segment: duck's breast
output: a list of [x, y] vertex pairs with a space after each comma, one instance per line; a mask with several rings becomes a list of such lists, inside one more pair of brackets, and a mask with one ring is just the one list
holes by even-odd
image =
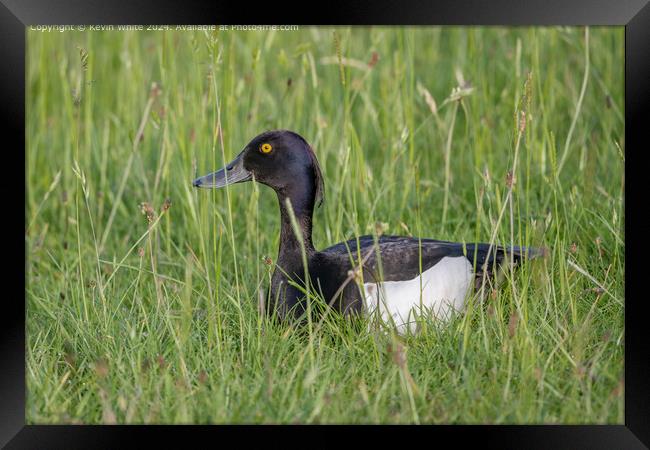
[[437, 320], [448, 320], [454, 311], [461, 311], [465, 302], [466, 295], [472, 285], [473, 269], [468, 259], [462, 255], [458, 257], [444, 257], [437, 263], [419, 275], [412, 279], [400, 281], [386, 281], [378, 283], [364, 283], [365, 301], [370, 315], [379, 314], [383, 320], [389, 323], [393, 322], [400, 333], [409, 330], [414, 332], [416, 328], [416, 315], [432, 313]]

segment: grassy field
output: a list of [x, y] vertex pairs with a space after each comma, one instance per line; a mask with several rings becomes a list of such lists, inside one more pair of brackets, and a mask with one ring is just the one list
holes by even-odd
[[[27, 423], [624, 423], [624, 191], [623, 28], [301, 28], [296, 31], [27, 32], [26, 203]], [[258, 132], [286, 127], [300, 133], [314, 146], [325, 176], [325, 202], [314, 214], [314, 244], [319, 248], [376, 231], [457, 241], [546, 246], [549, 256], [524, 266], [483, 304], [471, 300], [465, 313], [444, 326], [428, 321], [415, 337], [364, 331], [331, 314], [320, 329], [301, 330], [275, 323], [257, 314], [260, 291], [265, 293], [278, 246], [279, 216], [274, 192], [253, 182], [211, 191], [193, 189], [191, 179], [223, 166]]]

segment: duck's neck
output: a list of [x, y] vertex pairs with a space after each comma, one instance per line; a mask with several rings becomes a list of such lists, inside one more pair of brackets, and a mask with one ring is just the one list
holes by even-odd
[[[295, 259], [295, 255], [301, 255], [301, 248], [303, 244], [307, 255], [315, 251], [312, 241], [312, 221], [315, 197], [315, 188], [311, 180], [307, 180], [303, 183], [296, 183], [287, 188], [276, 191], [279, 202], [281, 217], [281, 227], [280, 242], [278, 260], [286, 260], [301, 261], [301, 259]], [[301, 237], [299, 239], [292, 224], [291, 215], [287, 205], [287, 200], [290, 201], [294, 216], [300, 230]]]

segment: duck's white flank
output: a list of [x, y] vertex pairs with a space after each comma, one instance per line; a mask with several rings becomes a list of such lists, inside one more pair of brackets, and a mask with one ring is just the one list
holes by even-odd
[[459, 257], [444, 257], [436, 264], [411, 280], [397, 281], [387, 281], [380, 283], [364, 283], [366, 305], [370, 314], [379, 314], [385, 322], [392, 323], [397, 327], [398, 332], [403, 333], [409, 330], [416, 332], [416, 315], [431, 311], [438, 320], [447, 320], [454, 311], [461, 311], [464, 305], [466, 296], [472, 283], [473, 275], [472, 265], [465, 256]]

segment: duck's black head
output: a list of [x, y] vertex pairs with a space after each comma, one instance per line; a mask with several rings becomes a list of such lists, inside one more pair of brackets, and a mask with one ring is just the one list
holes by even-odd
[[280, 194], [290, 196], [295, 193], [312, 194], [316, 202], [322, 202], [323, 188], [323, 181], [319, 165], [314, 153], [309, 144], [297, 133], [287, 130], [274, 130], [262, 133], [251, 140], [236, 158], [222, 169], [194, 180], [192, 185], [203, 188], [219, 188], [231, 184], [248, 181], [253, 179], [270, 187]]

